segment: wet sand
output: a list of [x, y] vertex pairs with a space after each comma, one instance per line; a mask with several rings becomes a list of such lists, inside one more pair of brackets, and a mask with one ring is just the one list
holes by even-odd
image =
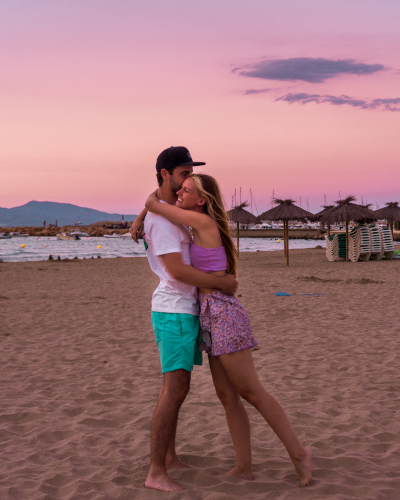
[[[240, 256], [240, 287], [238, 295], [248, 311], [260, 349], [253, 352], [259, 375], [266, 388], [283, 404], [303, 444], [313, 450], [313, 485], [302, 489], [284, 448], [254, 409], [246, 404], [252, 427], [252, 439], [255, 480], [251, 482], [223, 476], [234, 465], [234, 453], [221, 406], [213, 389], [207, 361], [193, 372], [191, 391], [180, 413], [177, 443], [178, 455], [194, 468], [171, 472], [184, 491], [166, 494], [142, 488], [149, 465], [149, 429], [161, 381], [160, 367], [150, 321], [150, 299], [157, 282], [145, 258], [137, 258], [11, 263], [0, 263], [0, 461], [0, 499], [9, 500], [160, 499], [301, 499], [400, 499], [400, 421], [399, 296], [400, 260], [362, 263], [327, 262], [323, 250], [298, 250], [291, 252], [291, 266], [287, 269], [282, 252], [247, 253]], [[274, 295], [279, 291], [297, 294], [289, 298]], [[324, 293], [309, 296], [301, 293]]]

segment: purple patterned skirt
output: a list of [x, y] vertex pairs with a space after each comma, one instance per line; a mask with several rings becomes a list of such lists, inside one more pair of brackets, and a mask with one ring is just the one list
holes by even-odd
[[213, 356], [235, 352], [257, 346], [257, 341], [252, 335], [249, 317], [241, 303], [236, 297], [228, 295], [220, 291], [216, 291], [209, 294], [205, 294], [199, 293], [201, 338], [200, 349]]

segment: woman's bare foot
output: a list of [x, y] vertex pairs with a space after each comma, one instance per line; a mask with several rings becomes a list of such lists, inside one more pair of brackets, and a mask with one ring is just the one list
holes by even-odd
[[177, 469], [186, 468], [190, 468], [192, 467], [188, 465], [181, 461], [176, 457], [174, 460], [166, 461], [166, 465], [167, 471]]
[[240, 469], [237, 465], [235, 468], [225, 474], [227, 476], [233, 476], [250, 481], [254, 479], [254, 476], [251, 470], [246, 470]]
[[312, 478], [311, 467], [312, 452], [308, 448], [304, 448], [304, 454], [302, 459], [298, 460], [292, 458], [293, 463], [297, 473], [303, 486], [308, 486], [310, 483]]
[[146, 488], [153, 489], [165, 492], [179, 491], [183, 489], [176, 483], [167, 475], [161, 475], [152, 477], [149, 475], [146, 480], [144, 485]]

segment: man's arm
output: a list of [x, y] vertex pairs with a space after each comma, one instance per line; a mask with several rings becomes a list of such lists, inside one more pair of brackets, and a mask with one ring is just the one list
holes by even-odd
[[218, 289], [229, 295], [234, 295], [237, 289], [238, 283], [231, 275], [219, 276], [208, 274], [182, 262], [181, 255], [180, 253], [171, 253], [160, 256], [168, 272], [174, 279], [193, 286]]
[[130, 233], [133, 240], [137, 243], [138, 243], [138, 239], [141, 235], [143, 233], [144, 223], [144, 219], [147, 213], [147, 209], [143, 209], [140, 214], [136, 217], [130, 229]]

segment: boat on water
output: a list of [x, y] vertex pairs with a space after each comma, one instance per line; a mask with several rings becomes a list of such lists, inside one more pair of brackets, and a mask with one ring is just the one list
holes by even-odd
[[3, 233], [0, 233], [0, 239], [11, 239], [11, 236], [7, 234]]
[[106, 234], [102, 236], [105, 238], [120, 238], [120, 235], [115, 233], [114, 233], [111, 235]]
[[75, 241], [79, 241], [80, 239], [80, 237], [76, 235], [71, 235], [71, 233], [60, 233], [62, 234], [57, 234], [57, 240], [64, 240]]
[[29, 234], [24, 234], [24, 233], [22, 234], [18, 232], [10, 232], [9, 235], [11, 237], [29, 237]]
[[72, 236], [78, 236], [79, 238], [88, 237], [89, 237], [89, 234], [85, 232], [78, 231], [74, 231], [69, 233]]

